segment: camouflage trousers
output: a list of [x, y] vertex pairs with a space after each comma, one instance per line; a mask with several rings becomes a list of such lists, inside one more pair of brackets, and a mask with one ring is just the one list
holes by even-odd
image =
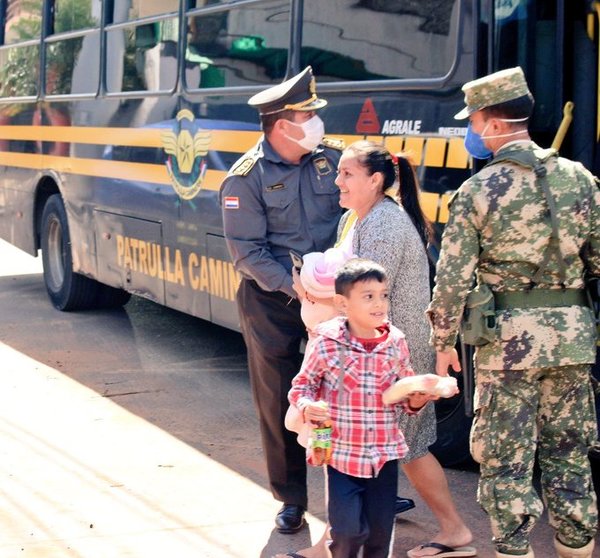
[[478, 501], [490, 517], [494, 542], [497, 551], [507, 553], [525, 553], [529, 545], [529, 534], [543, 510], [543, 504], [533, 485], [533, 473], [536, 450], [541, 471], [542, 494], [548, 509], [550, 523], [562, 542], [573, 547], [584, 546], [597, 531], [598, 515], [587, 449], [597, 438], [595, 412], [589, 365], [569, 366], [523, 370], [476, 370], [475, 416], [470, 439], [472, 457], [481, 464], [478, 492]]

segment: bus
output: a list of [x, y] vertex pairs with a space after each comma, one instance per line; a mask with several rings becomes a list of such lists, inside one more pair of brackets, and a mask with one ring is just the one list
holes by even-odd
[[[257, 112], [246, 104], [250, 96], [312, 65], [320, 94], [330, 102], [321, 112], [328, 134], [349, 143], [362, 138], [382, 140], [391, 150], [408, 152], [418, 170], [426, 213], [440, 235], [446, 221], [448, 196], [477, 168], [464, 149], [465, 124], [452, 118], [463, 106], [462, 83], [500, 69], [521, 65], [537, 101], [531, 133], [540, 145], [549, 146], [562, 120], [565, 106], [575, 106], [560, 151], [597, 173], [600, 115], [598, 30], [599, 2], [581, 0], [0, 0], [0, 237], [33, 256], [41, 253], [45, 286], [53, 306], [63, 311], [122, 306], [134, 294], [230, 329], [239, 329], [234, 297], [239, 280], [225, 246], [218, 192], [229, 167], [261, 137]], [[460, 396], [438, 404], [438, 440], [433, 452], [446, 465], [462, 461], [468, 454], [469, 417], [465, 417]]]

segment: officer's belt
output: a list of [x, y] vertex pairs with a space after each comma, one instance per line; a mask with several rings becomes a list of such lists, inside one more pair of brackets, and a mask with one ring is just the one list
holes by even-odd
[[501, 310], [510, 308], [521, 309], [549, 307], [578, 306], [588, 306], [589, 304], [586, 292], [582, 289], [536, 289], [538, 288], [527, 291], [520, 291], [498, 292], [494, 292], [495, 306], [496, 310]]

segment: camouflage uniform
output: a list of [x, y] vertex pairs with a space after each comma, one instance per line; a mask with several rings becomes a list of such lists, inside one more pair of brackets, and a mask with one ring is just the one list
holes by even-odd
[[[595, 359], [595, 327], [591, 310], [585, 305], [496, 309], [497, 333], [495, 341], [475, 350], [476, 384], [475, 419], [471, 433], [471, 454], [481, 465], [478, 500], [490, 517], [497, 552], [524, 553], [528, 551], [530, 533], [544, 506], [531, 483], [536, 449], [542, 471], [542, 487], [552, 526], [562, 541], [573, 548], [585, 545], [596, 533], [598, 518], [587, 453], [597, 436], [593, 394], [590, 382], [590, 365]], [[532, 169], [506, 161], [492, 162], [463, 184], [450, 203], [450, 218], [444, 232], [433, 298], [428, 310], [432, 325], [431, 342], [439, 352], [454, 348], [466, 298], [476, 276], [478, 284], [488, 284], [494, 293], [525, 291], [532, 286], [532, 278], [544, 260], [552, 228], [548, 206]], [[593, 176], [578, 163], [554, 156], [529, 141], [506, 144], [494, 155], [497, 161], [506, 152], [531, 151], [540, 159], [546, 158], [547, 183], [555, 201], [566, 289], [584, 289], [584, 270], [600, 276], [600, 192]], [[552, 256], [535, 288], [560, 290], [560, 261]]]

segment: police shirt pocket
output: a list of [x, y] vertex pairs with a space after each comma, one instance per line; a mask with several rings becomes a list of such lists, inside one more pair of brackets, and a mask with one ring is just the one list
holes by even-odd
[[282, 232], [290, 230], [290, 226], [296, 228], [300, 217], [298, 212], [299, 204], [298, 198], [293, 193], [290, 189], [282, 185], [280, 189], [275, 187], [280, 185], [275, 185], [266, 190], [263, 197], [265, 202], [268, 221], [268, 228], [270, 232]]
[[475, 415], [470, 435], [470, 449], [472, 457], [476, 462], [481, 463], [488, 460], [493, 457], [496, 446], [496, 434], [491, 426], [495, 407], [494, 388], [493, 384], [486, 383], [477, 386], [474, 405]]

